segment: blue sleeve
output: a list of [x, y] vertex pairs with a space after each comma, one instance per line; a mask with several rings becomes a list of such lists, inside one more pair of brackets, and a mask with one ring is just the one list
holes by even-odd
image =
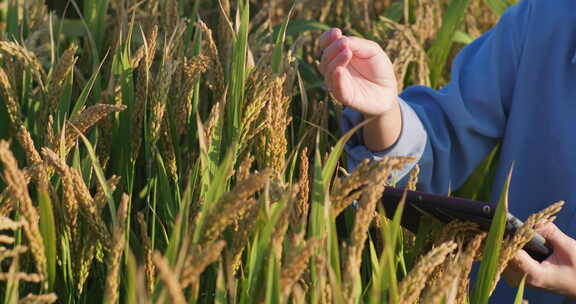
[[[522, 53], [525, 36], [524, 28], [530, 15], [531, 1], [524, 1], [506, 11], [497, 26], [463, 49], [453, 62], [450, 83], [440, 90], [435, 90], [422, 86], [414, 86], [407, 89], [401, 94], [402, 128], [400, 138], [392, 147], [384, 151], [371, 151], [363, 145], [361, 129], [349, 140], [345, 148], [349, 157], [349, 169], [353, 169], [364, 158], [377, 159], [387, 156], [416, 156], [421, 170], [418, 186], [419, 190], [436, 193], [445, 193], [450, 189], [458, 188], [495, 146], [504, 133], [509, 107], [515, 85], [516, 74]], [[343, 112], [342, 129], [345, 132], [362, 120], [362, 115], [354, 110], [348, 108]], [[405, 177], [411, 166], [399, 172], [398, 178]]]

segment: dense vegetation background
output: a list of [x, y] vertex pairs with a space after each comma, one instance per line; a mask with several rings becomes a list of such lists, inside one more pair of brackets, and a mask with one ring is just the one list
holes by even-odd
[[[421, 84], [438, 87], [447, 82], [449, 64], [456, 51], [492, 26], [510, 3], [504, 0], [300, 0], [208, 0], [85, 0], [81, 2], [47, 1], [58, 14], [50, 12], [41, 0], [2, 0], [0, 30], [0, 155], [2, 174], [0, 201], [0, 298], [6, 303], [163, 303], [290, 303], [427, 302], [485, 303], [507, 262], [531, 237], [533, 227], [558, 211], [558, 204], [537, 215], [515, 236], [503, 236], [505, 195], [490, 234], [482, 233], [474, 224], [457, 222], [444, 226], [425, 218], [417, 236], [399, 229], [400, 210], [391, 222], [377, 203], [390, 172], [413, 160], [402, 158], [362, 164], [354, 173], [346, 172], [342, 149], [346, 136], [337, 127], [342, 108], [327, 95], [316, 67], [319, 54], [317, 37], [325, 30], [337, 25], [347, 33], [378, 41], [391, 57], [402, 86]], [[458, 193], [463, 196], [482, 199], [489, 183], [491, 157]], [[482, 258], [481, 277], [470, 289], [468, 276], [473, 262]], [[411, 172], [409, 187], [415, 188], [418, 171]], [[357, 199], [356, 208], [347, 208]]]

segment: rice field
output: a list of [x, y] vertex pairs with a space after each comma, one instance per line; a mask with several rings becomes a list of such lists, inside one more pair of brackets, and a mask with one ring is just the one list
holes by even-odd
[[[448, 81], [450, 61], [458, 50], [491, 27], [512, 0], [299, 0], [195, 0], [115, 0], [49, 1], [53, 12], [41, 0], [1, 0], [0, 11], [0, 299], [7, 303], [486, 303], [509, 260], [531, 238], [535, 225], [552, 220], [561, 207], [558, 203], [529, 218], [523, 228], [513, 236], [503, 235], [507, 198], [504, 190], [491, 232], [485, 233], [472, 223], [456, 222], [444, 225], [425, 217], [416, 235], [400, 228], [401, 210], [387, 217], [378, 201], [391, 173], [414, 159], [392, 158], [364, 164], [348, 173], [343, 145], [350, 134], [340, 134], [338, 124], [342, 107], [328, 95], [316, 67], [320, 52], [317, 39], [324, 30], [337, 26], [349, 34], [377, 41], [393, 59], [400, 85], [422, 84], [438, 88]], [[467, 198], [486, 199], [495, 152], [456, 194]], [[481, 261], [479, 279], [471, 285], [469, 275], [473, 262]], [[409, 188], [415, 188], [418, 170], [410, 174]], [[515, 303], [522, 303], [522, 284]]]

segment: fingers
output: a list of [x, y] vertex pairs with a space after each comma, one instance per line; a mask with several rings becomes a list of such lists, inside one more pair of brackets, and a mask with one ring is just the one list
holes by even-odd
[[334, 91], [335, 87], [334, 86], [334, 71], [338, 68], [344, 68], [349, 63], [352, 58], [352, 52], [348, 49], [344, 49], [325, 67], [325, 71], [324, 76], [325, 76], [326, 84], [331, 91]]
[[548, 241], [549, 241], [553, 248], [566, 248], [570, 246], [572, 248], [576, 246], [575, 241], [571, 238], [562, 232], [557, 226], [552, 223], [550, 223], [536, 230], [540, 234]]
[[373, 57], [379, 54], [383, 53], [383, 51], [379, 44], [373, 41], [360, 38], [356, 37], [348, 37], [350, 41], [349, 42], [350, 47], [355, 57], [357, 57], [360, 59], [368, 59]]
[[322, 34], [319, 40], [319, 45], [322, 50], [329, 46], [333, 41], [342, 37], [342, 33], [340, 29], [336, 28], [332, 28]]
[[539, 262], [533, 259], [526, 251], [520, 250], [515, 257], [510, 263], [513, 263], [513, 267], [524, 273], [528, 275], [529, 281], [539, 277], [542, 272], [542, 267]]
[[331, 84], [332, 88], [331, 88], [335, 98], [343, 103], [348, 106], [347, 102], [354, 100], [355, 89], [354, 86], [350, 85], [352, 83], [351, 78], [350, 72], [346, 68], [342, 67], [337, 67], [332, 74]]
[[324, 49], [322, 56], [321, 62], [319, 68], [320, 71], [323, 75], [326, 71], [328, 65], [332, 62], [334, 58], [338, 55], [345, 49], [349, 47], [349, 40], [345, 37], [341, 37], [341, 38], [334, 40], [329, 46]]

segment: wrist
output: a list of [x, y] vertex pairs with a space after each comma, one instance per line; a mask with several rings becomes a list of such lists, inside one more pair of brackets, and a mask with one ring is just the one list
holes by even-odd
[[373, 115], [365, 114], [363, 115], [366, 120], [372, 119], [364, 128], [363, 132], [364, 138], [364, 143], [369, 150], [376, 151], [382, 151], [390, 148], [397, 142], [401, 134], [402, 126], [402, 116], [399, 103], [395, 101], [391, 108], [387, 111], [378, 115]]

